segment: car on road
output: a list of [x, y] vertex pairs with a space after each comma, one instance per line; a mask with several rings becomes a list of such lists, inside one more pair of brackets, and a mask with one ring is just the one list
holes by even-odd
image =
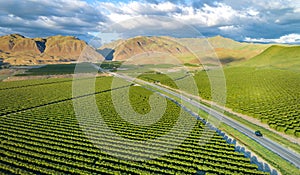
[[264, 135], [259, 131], [255, 131], [255, 135], [259, 137], [262, 137]]

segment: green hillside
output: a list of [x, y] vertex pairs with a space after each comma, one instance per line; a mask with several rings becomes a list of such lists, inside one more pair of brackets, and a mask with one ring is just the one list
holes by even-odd
[[267, 44], [260, 44], [248, 43], [238, 42], [228, 38], [225, 38], [221, 36], [214, 36], [216, 37], [206, 38], [181, 38], [175, 39], [178, 41], [194, 51], [196, 50], [196, 51], [202, 48], [198, 45], [202, 45], [207, 48], [209, 44], [209, 48], [205, 50], [207, 51], [205, 52], [201, 52], [197, 55], [201, 55], [202, 60], [203, 59], [213, 56], [217, 56], [221, 63], [225, 65], [229, 65], [227, 64], [233, 65], [247, 60], [261, 53], [271, 45]]
[[270, 47], [260, 54], [243, 63], [240, 64], [244, 66], [263, 67], [272, 67], [276, 68], [287, 69], [300, 70], [300, 46], [292, 46], [288, 47], [275, 45]]

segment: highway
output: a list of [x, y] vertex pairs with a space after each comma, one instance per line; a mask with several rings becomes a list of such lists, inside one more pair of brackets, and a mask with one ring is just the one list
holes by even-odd
[[[169, 96], [170, 95], [177, 97], [186, 102], [208, 113], [212, 116], [247, 136], [263, 146], [281, 157], [294, 165], [298, 168], [300, 169], [300, 155], [277, 143], [265, 137], [259, 137], [254, 134], [255, 131], [254, 131], [250, 129], [246, 126], [236, 121], [217, 111], [202, 104], [187, 97], [182, 94], [175, 92], [163, 87], [159, 86], [155, 84], [138, 79], [133, 78], [123, 74], [117, 73], [107, 72], [116, 77], [117, 77], [121, 78], [130, 82], [136, 83], [142, 85], [146, 85], [152, 89], [153, 91], [157, 91], [158, 90], [164, 92], [164, 94]], [[103, 71], [102, 69], [97, 66], [97, 68]]]

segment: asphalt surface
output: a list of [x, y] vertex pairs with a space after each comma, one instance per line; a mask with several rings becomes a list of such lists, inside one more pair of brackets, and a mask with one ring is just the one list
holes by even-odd
[[236, 121], [217, 111], [187, 97], [183, 95], [160, 86], [139, 79], [135, 79], [128, 76], [115, 73], [109, 73], [116, 77], [118, 77], [124, 79], [128, 81], [137, 83], [143, 85], [147, 85], [153, 88], [154, 91], [158, 89], [159, 90], [164, 92], [165, 93], [170, 94], [181, 99], [182, 100], [208, 113], [213, 117], [214, 117], [224, 123], [235, 129], [263, 146], [281, 157], [294, 165], [298, 168], [300, 169], [300, 155], [289, 149], [265, 137], [259, 137], [254, 134], [255, 131], [250, 129], [246, 126]]

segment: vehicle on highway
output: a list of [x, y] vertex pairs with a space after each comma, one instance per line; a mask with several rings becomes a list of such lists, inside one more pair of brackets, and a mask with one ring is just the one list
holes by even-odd
[[255, 135], [259, 137], [262, 137], [264, 135], [259, 131], [255, 131]]

